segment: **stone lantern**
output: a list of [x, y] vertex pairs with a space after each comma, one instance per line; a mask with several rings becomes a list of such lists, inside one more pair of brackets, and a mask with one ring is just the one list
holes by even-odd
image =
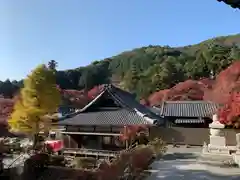
[[211, 136], [209, 137], [224, 136], [223, 131], [222, 133], [222, 129], [224, 129], [225, 125], [220, 123], [218, 120], [218, 118], [217, 114], [214, 114], [213, 117], [213, 121], [210, 125], [209, 123], [210, 132]]
[[208, 146], [208, 151], [214, 153], [220, 153], [229, 154], [229, 151], [227, 147], [226, 146], [226, 141], [225, 136], [223, 132], [225, 125], [220, 123], [218, 120], [218, 118], [217, 114], [214, 114], [213, 117], [213, 121], [210, 125], [209, 123], [210, 133], [210, 144]]

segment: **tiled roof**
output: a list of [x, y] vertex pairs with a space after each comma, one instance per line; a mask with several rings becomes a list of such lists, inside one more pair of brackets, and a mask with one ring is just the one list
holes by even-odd
[[205, 122], [204, 119], [176, 119], [174, 122], [178, 124], [185, 123], [191, 124], [192, 123], [204, 123]]
[[157, 108], [155, 107], [151, 109], [154, 112], [160, 115], [161, 116], [183, 117], [211, 117], [217, 110], [219, 106], [218, 104], [212, 102], [206, 101], [165, 101], [161, 106]]
[[122, 106], [125, 107], [126, 107], [132, 110], [137, 111], [141, 113], [150, 118], [155, 119], [160, 119], [159, 116], [156, 116], [155, 113], [151, 112], [147, 107], [141, 104], [137, 101], [136, 102], [135, 96], [114, 86], [109, 86], [111, 87], [107, 90], [111, 93], [115, 100], [121, 102]]
[[[60, 124], [64, 125], [70, 125], [70, 123], [75, 124], [81, 125], [86, 124], [84, 125], [91, 124], [123, 124], [148, 124], [151, 120], [153, 124], [153, 122], [157, 122], [159, 125], [164, 123], [163, 119], [135, 100], [135, 97], [131, 94], [120, 89], [112, 85], [106, 85], [103, 91], [92, 101], [82, 109], [79, 112], [63, 117]], [[96, 103], [102, 98], [107, 94], [111, 99], [115, 100], [113, 101], [121, 107], [117, 109], [111, 109], [97, 110], [94, 112], [88, 112], [88, 109]]]
[[234, 8], [240, 8], [240, 0], [217, 0], [217, 1], [226, 3], [227, 4]]
[[114, 108], [116, 109], [105, 109], [101, 111], [96, 112], [92, 112], [80, 113], [77, 115], [64, 121], [60, 122], [61, 125], [110, 125], [108, 124], [121, 125], [140, 124], [150, 124], [150, 122], [146, 121], [143, 117], [139, 116], [135, 111], [131, 111], [128, 109], [118, 109]]

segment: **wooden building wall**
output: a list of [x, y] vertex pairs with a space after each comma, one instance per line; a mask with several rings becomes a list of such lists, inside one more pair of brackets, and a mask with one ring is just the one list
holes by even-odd
[[[201, 146], [205, 143], [203, 142], [209, 143], [210, 139], [209, 138], [210, 133], [209, 128], [194, 128], [174, 127], [166, 128], [160, 127], [152, 127], [150, 131], [150, 136], [151, 138], [158, 137], [162, 138], [167, 144], [172, 144], [173, 140], [173, 138], [175, 142], [179, 144], [186, 145], [192, 145]], [[224, 129], [223, 131], [225, 135], [226, 139], [226, 144], [229, 146], [235, 146], [236, 144], [236, 134], [240, 132], [240, 130], [228, 129]]]

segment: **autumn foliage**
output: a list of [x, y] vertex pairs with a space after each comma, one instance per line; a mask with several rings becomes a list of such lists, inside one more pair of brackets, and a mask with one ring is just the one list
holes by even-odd
[[[65, 104], [69, 103], [72, 106], [78, 108], [82, 108], [98, 95], [103, 90], [103, 86], [97, 86], [88, 91], [80, 90], [68, 90], [62, 89], [58, 86], [57, 88], [59, 91]], [[2, 97], [0, 97], [0, 124], [7, 124], [7, 121], [9, 117], [13, 110], [14, 102], [17, 102], [15, 101], [19, 100], [19, 95], [16, 95], [13, 99], [9, 99]]]
[[209, 100], [215, 102], [217, 102], [223, 104], [228, 103], [230, 102], [232, 93], [236, 91], [240, 86], [240, 61], [237, 61], [220, 73], [219, 74], [216, 78], [215, 82], [213, 83], [212, 88], [210, 88], [205, 91], [203, 99], [205, 100]]
[[189, 80], [179, 83], [173, 87], [169, 89], [161, 90], [150, 95], [148, 99], [142, 102], [149, 102], [149, 106], [157, 105], [164, 100], [202, 100], [211, 101], [223, 104], [229, 102], [231, 94], [233, 90], [240, 86], [240, 61], [237, 61], [223, 71], [217, 76], [215, 80], [210, 79], [206, 78], [198, 80]]
[[233, 92], [230, 97], [228, 102], [221, 108], [220, 108], [218, 113], [219, 117], [219, 120], [221, 123], [231, 127], [240, 128], [240, 92], [236, 91], [237, 92]]
[[239, 96], [240, 88], [240, 61], [237, 61], [231, 65], [217, 76], [215, 80], [205, 78], [198, 81], [194, 80], [188, 80], [180, 83], [169, 89], [159, 91], [154, 93], [146, 100], [141, 102], [147, 103], [151, 106], [155, 105], [159, 105], [162, 101], [167, 100], [203, 100], [215, 102], [224, 105], [219, 110], [219, 115], [221, 123], [231, 126], [240, 127], [239, 117], [240, 113], [240, 103], [239, 99], [240, 95]]
[[14, 100], [10, 99], [6, 99], [2, 97], [0, 99], [0, 123], [2, 124], [6, 124], [6, 119], [8, 119], [8, 118], [12, 112], [14, 103]]
[[95, 86], [95, 87], [88, 91], [82, 90], [67, 90], [61, 89], [59, 88], [61, 94], [64, 102], [66, 103], [64, 104], [69, 104], [77, 108], [82, 108], [97, 96], [103, 90], [103, 86]]
[[182, 82], [179, 83], [170, 89], [167, 89], [156, 92], [151, 95], [150, 96], [148, 99], [150, 106], [157, 105], [159, 105], [160, 102], [164, 100], [176, 101], [179, 100], [203, 100], [205, 91], [212, 87], [212, 80], [208, 79], [205, 78], [198, 81], [194, 80], [189, 80]]
[[54, 71], [50, 70], [44, 65], [39, 65], [32, 71], [24, 81], [24, 86], [19, 93], [19, 97], [14, 105], [14, 109], [8, 122], [12, 130], [16, 130], [17, 131], [31, 134], [38, 135], [40, 131], [43, 131], [50, 128], [51, 119], [45, 115], [50, 115], [54, 114], [59, 106], [60, 102], [60, 95], [59, 91], [56, 86], [56, 80]]
[[139, 134], [140, 133], [148, 133], [148, 126], [146, 125], [126, 125], [128, 126], [123, 126], [125, 127], [121, 130], [119, 139], [123, 142], [125, 141], [129, 141], [131, 144], [131, 140], [132, 142]]
[[[222, 118], [225, 117], [229, 117], [221, 121], [221, 122], [226, 124], [229, 123], [230, 119], [235, 121], [234, 118], [229, 118], [232, 117], [236, 117], [238, 113], [237, 109], [238, 105], [238, 101], [234, 100], [236, 99], [234, 92], [238, 92], [237, 90], [240, 86], [240, 61], [237, 61], [216, 76], [215, 80], [205, 78], [198, 80], [189, 80], [179, 83], [173, 87], [169, 89], [161, 90], [152, 94], [147, 98], [141, 100], [141, 103], [149, 106], [158, 105], [164, 100], [203, 100], [216, 102], [224, 105], [224, 108], [219, 109], [219, 114]], [[103, 90], [103, 86], [97, 86], [89, 91], [79, 90], [64, 90], [59, 88], [61, 94], [63, 99], [68, 103], [75, 107], [80, 108], [84, 107], [88, 103], [93, 99]], [[0, 121], [6, 121], [9, 114], [12, 110], [13, 100], [9, 99], [0, 98]]]

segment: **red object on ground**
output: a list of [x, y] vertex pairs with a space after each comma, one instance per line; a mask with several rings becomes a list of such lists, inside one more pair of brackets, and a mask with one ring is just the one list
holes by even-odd
[[59, 140], [49, 140], [45, 141], [45, 144], [49, 145], [55, 153], [56, 152], [57, 152], [63, 149], [63, 141]]

